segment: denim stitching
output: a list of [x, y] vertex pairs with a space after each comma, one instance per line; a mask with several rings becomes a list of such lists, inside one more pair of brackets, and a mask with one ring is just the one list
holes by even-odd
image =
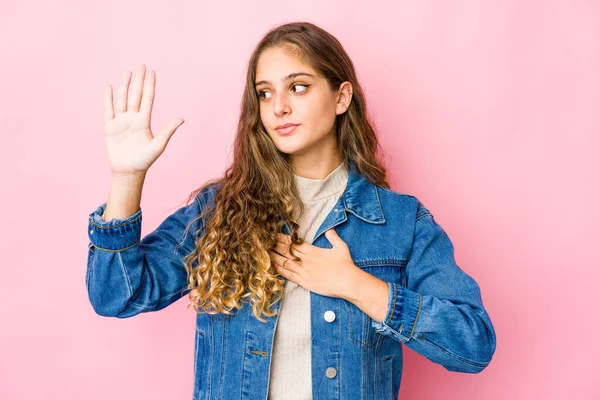
[[[433, 217], [430, 211], [419, 201], [418, 204], [418, 206], [420, 205], [421, 207], [421, 211], [417, 214], [416, 219], [416, 221], [418, 221], [422, 218], [426, 216], [430, 215]], [[419, 207], [416, 210], [419, 211], [418, 209]]]
[[208, 399], [211, 393], [212, 387], [212, 372], [214, 361], [214, 356], [215, 358], [214, 351], [215, 353], [214, 344], [214, 335], [215, 337], [214, 328], [214, 322], [210, 321], [210, 327], [211, 331], [209, 344], [210, 348], [209, 362], [208, 375], [206, 386], [206, 398]]
[[123, 262], [122, 257], [120, 252], [117, 252], [117, 255], [119, 262], [124, 274], [126, 283], [128, 290], [128, 294], [130, 298], [133, 294], [127, 270]]
[[357, 266], [362, 267], [379, 266], [402, 267], [406, 265], [408, 261], [400, 259], [395, 259], [365, 258], [354, 262]]
[[416, 196], [405, 193], [398, 192], [388, 188], [381, 186], [378, 185], [377, 187], [390, 193], [399, 196], [408, 197], [412, 198], [417, 199]]
[[485, 362], [483, 363], [471, 360], [457, 355], [437, 344], [428, 339], [423, 335], [421, 340], [426, 343], [435, 348], [439, 351], [448, 355], [457, 360], [470, 365], [478, 367], [483, 367], [487, 366], [490, 362]]
[[[176, 296], [180, 295], [181, 292], [176, 292], [164, 296], [160, 298], [156, 301], [156, 308], [160, 307], [160, 303], [163, 301]], [[148, 305], [146, 304], [142, 304], [131, 301], [129, 304], [144, 309], [148, 307]]]
[[393, 295], [394, 293], [392, 304], [392, 310], [391, 310], [387, 320], [386, 323], [387, 325], [390, 322], [395, 309], [397, 292], [396, 284], [394, 283], [392, 283]]
[[[338, 336], [337, 334], [338, 339], [337, 356], [338, 374], [340, 374], [337, 386], [338, 388], [338, 399], [341, 399], [341, 390], [339, 390], [340, 384], [339, 382], [342, 382], [342, 368], [339, 368], [340, 362], [340, 357], [341, 341], [342, 333], [341, 324], [337, 323], [338, 331]], [[339, 313], [340, 313], [340, 309], [339, 307], [335, 310]]]
[[382, 208], [378, 193], [377, 187], [375, 187], [375, 193], [379, 208], [380, 214], [381, 212], [382, 222], [386, 222], [385, 216], [383, 212], [383, 208]]
[[240, 388], [242, 392], [242, 396], [243, 396], [244, 384], [244, 379], [246, 374], [245, 369], [245, 362], [247, 357], [246, 352], [248, 348], [248, 336], [249, 332], [248, 327], [250, 318], [247, 318], [246, 323], [246, 333], [244, 341], [244, 354], [242, 360], [242, 372], [241, 383]]
[[[367, 342], [363, 342], [363, 341], [353, 337], [353, 321], [354, 321], [352, 305], [350, 305], [348, 301], [346, 304], [348, 309], [349, 309], [348, 313], [349, 317], [349, 333], [348, 337], [352, 340], [366, 347], [370, 348], [376, 345], [377, 343], [377, 339], [374, 344], [370, 344]], [[364, 321], [365, 316], [364, 312], [363, 315], [361, 319]], [[361, 326], [361, 329], [365, 328], [364, 327], [364, 322]]]
[[95, 248], [109, 252], [117, 252], [124, 251], [136, 246], [140, 241], [140, 239], [138, 239], [135, 243], [131, 245], [124, 248], [119, 249], [115, 250], [111, 249], [103, 248], [96, 245], [94, 245]]
[[[205, 353], [200, 361], [198, 354], [200, 351], [200, 346], [204, 346], [204, 340], [205, 340], [203, 331], [197, 328], [196, 347], [196, 352], [194, 355], [194, 369], [197, 375], [203, 369], [198, 367], [198, 363], [200, 362], [204, 363], [204, 360], [206, 356]], [[198, 379], [198, 384], [194, 393], [194, 399], [198, 399], [197, 395], [202, 387], [203, 381], [200, 379]], [[197, 379], [194, 377], [195, 381]]]
[[365, 347], [370, 348], [371, 348], [377, 345], [378, 341], [377, 338], [374, 344], [369, 344], [365, 342], [363, 342], [350, 336], [350, 339], [360, 344]]
[[92, 266], [93, 262], [93, 258], [92, 257], [88, 255], [88, 259], [86, 273], [86, 287], [88, 290], [89, 292], [89, 284]]
[[376, 358], [377, 358], [377, 351], [375, 351], [374, 356], [374, 361], [373, 359], [374, 365], [374, 372], [372, 390], [373, 388], [372, 395], [372, 399], [376, 399], [377, 392], [378, 376], [377, 371], [378, 373], [378, 362]]
[[223, 399], [224, 376], [224, 369], [226, 364], [227, 346], [227, 336], [228, 330], [229, 320], [224, 320], [222, 327], [222, 345], [221, 362], [220, 375], [219, 394], [219, 398]]
[[419, 307], [417, 310], [417, 315], [415, 318], [415, 322], [410, 332], [410, 336], [408, 337], [412, 337], [414, 330], [415, 332], [415, 328], [417, 325], [417, 321], [419, 320], [419, 316], [421, 313], [421, 304], [423, 301], [423, 296], [420, 295], [422, 294], [417, 293], [419, 296]]
[[[121, 227], [129, 225], [134, 223], [140, 219], [142, 215], [141, 212], [137, 217], [130, 221], [117, 225], [113, 225], [107, 226], [99, 225], [95, 222], [91, 216], [89, 218], [89, 222], [94, 226], [100, 229], [109, 229]], [[108, 222], [110, 221], [106, 221], [104, 222]]]

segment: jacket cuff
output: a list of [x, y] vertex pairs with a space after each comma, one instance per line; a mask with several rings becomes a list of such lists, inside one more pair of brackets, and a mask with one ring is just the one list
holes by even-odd
[[371, 324], [377, 332], [396, 339], [401, 342], [407, 342], [412, 338], [421, 309], [422, 301], [422, 296], [418, 293], [407, 289], [393, 282], [388, 282], [388, 309], [383, 321], [380, 324], [373, 319]]
[[105, 202], [89, 214], [88, 227], [88, 236], [92, 245], [102, 250], [117, 251], [121, 251], [133, 246], [139, 242], [141, 237], [141, 222], [142, 218], [141, 211], [141, 207], [132, 215], [123, 219], [114, 218], [108, 221], [103, 221], [103, 216], [107, 203]]

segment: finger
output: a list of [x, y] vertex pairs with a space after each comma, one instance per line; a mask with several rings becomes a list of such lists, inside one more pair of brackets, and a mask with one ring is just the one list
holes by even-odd
[[276, 264], [275, 265], [275, 269], [278, 274], [300, 286], [305, 287], [305, 284], [303, 279], [301, 275], [296, 272], [282, 267]]
[[342, 246], [343, 246], [347, 244], [341, 239], [337, 233], [334, 228], [328, 229], [330, 230], [325, 231], [325, 235], [332, 245], [333, 247]]
[[275, 249], [279, 254], [284, 255], [288, 254], [287, 247], [287, 245], [286, 245], [281, 242], [277, 242], [276, 246], [275, 244]]
[[273, 252], [270, 252], [269, 255], [271, 262], [272, 265], [277, 269], [283, 268], [281, 266], [281, 264], [277, 259], [277, 254]]
[[286, 259], [287, 261], [287, 258], [280, 255], [274, 252], [270, 252], [270, 257], [273, 262], [281, 266]]
[[140, 107], [140, 111], [146, 113], [151, 114], [155, 95], [155, 70], [150, 70], [146, 76], [144, 81], [144, 85], [142, 99]]
[[295, 282], [300, 278], [298, 277], [300, 277], [298, 273], [288, 268], [290, 262], [286, 263], [286, 265], [284, 268], [280, 263], [276, 262], [272, 262], [277, 272], [278, 273], [287, 279], [291, 280]]
[[184, 119], [177, 119], [170, 122], [166, 125], [162, 129], [155, 138], [154, 140], [158, 140], [158, 144], [162, 147], [163, 151], [170, 139], [174, 133], [178, 128], [178, 127], [184, 123]]
[[280, 267], [292, 272], [297, 273], [297, 269], [299, 265], [299, 264], [288, 258], [272, 252], [272, 259], [276, 264], [280, 266]]
[[105, 122], [107, 122], [113, 119], [114, 117], [113, 100], [112, 87], [111, 85], [107, 85], [105, 89], [104, 104], [105, 118]]
[[332, 247], [336, 247], [338, 243], [335, 236], [335, 230], [333, 229], [329, 229], [324, 232], [325, 237], [327, 238], [332, 246]]
[[118, 90], [116, 106], [116, 110], [115, 110], [117, 114], [123, 113], [127, 111], [127, 103], [128, 89], [131, 78], [132, 71], [127, 71], [124, 76], [122, 83]]
[[[279, 253], [286, 256], [288, 255], [292, 256], [289, 250], [289, 244], [284, 243], [280, 242], [277, 242], [277, 244], [275, 248]], [[295, 253], [296, 254], [300, 253], [301, 254], [305, 254], [305, 253], [299, 250], [297, 246], [292, 247]]]
[[281, 233], [277, 233], [277, 237], [278, 241], [280, 241], [284, 243], [288, 243], [291, 242], [291, 237], [290, 235], [286, 235]]
[[291, 276], [291, 273], [287, 270], [286, 270], [277, 264], [273, 263], [276, 272], [280, 275], [289, 280]]
[[[303, 254], [307, 254], [309, 249], [308, 248], [306, 243], [304, 243], [300, 245], [294, 245], [292, 246], [293, 250], [297, 253]], [[282, 251], [285, 251], [285, 254], [289, 254], [289, 243], [285, 243], [278, 241], [278, 246], [281, 246]]]
[[142, 63], [137, 72], [134, 76], [131, 85], [131, 89], [128, 96], [127, 109], [137, 112], [139, 111], [140, 104], [145, 75], [146, 66]]
[[[312, 247], [313, 247], [311, 243], [304, 241], [300, 244], [294, 244], [294, 249], [306, 254], [310, 249]], [[287, 235], [279, 232], [275, 234], [278, 241], [288, 245], [292, 243], [292, 240], [291, 235]]]

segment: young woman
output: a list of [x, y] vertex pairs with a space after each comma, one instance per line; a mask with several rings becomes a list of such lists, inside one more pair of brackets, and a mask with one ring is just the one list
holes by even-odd
[[126, 74], [113, 107], [112, 88], [105, 90], [106, 140], [112, 174], [109, 198], [89, 215], [89, 253], [86, 283], [92, 307], [98, 315], [124, 318], [165, 308], [187, 294], [196, 313], [194, 399], [397, 399], [402, 370], [402, 343], [450, 371], [478, 373], [490, 363], [496, 344], [494, 328], [482, 302], [478, 283], [455, 264], [452, 242], [427, 208], [414, 196], [392, 191], [386, 181], [386, 171], [378, 159], [379, 143], [367, 115], [366, 100], [350, 59], [337, 39], [312, 23], [301, 22], [282, 25], [266, 33], [250, 57], [232, 164], [221, 179], [210, 181], [192, 193], [187, 203], [165, 219], [157, 229], [141, 239], [141, 193], [146, 173], [183, 120], [175, 120], [156, 135], [149, 130], [156, 76], [142, 65], [137, 75]]

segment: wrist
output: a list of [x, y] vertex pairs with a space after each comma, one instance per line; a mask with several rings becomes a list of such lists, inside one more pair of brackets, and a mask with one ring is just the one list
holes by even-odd
[[124, 184], [130, 186], [135, 186], [140, 184], [144, 182], [146, 174], [144, 171], [139, 173], [125, 173], [121, 174], [113, 173], [111, 175], [111, 182], [113, 183]]
[[348, 286], [344, 298], [352, 303], [368, 315], [374, 320], [378, 322], [382, 321], [387, 313], [388, 303], [389, 283], [374, 276], [358, 268]]
[[364, 300], [364, 293], [367, 288], [367, 284], [371, 283], [371, 278], [375, 278], [374, 276], [366, 272], [358, 267], [356, 267], [350, 275], [347, 283], [342, 297], [346, 300], [351, 302], [356, 305], [359, 301]]

